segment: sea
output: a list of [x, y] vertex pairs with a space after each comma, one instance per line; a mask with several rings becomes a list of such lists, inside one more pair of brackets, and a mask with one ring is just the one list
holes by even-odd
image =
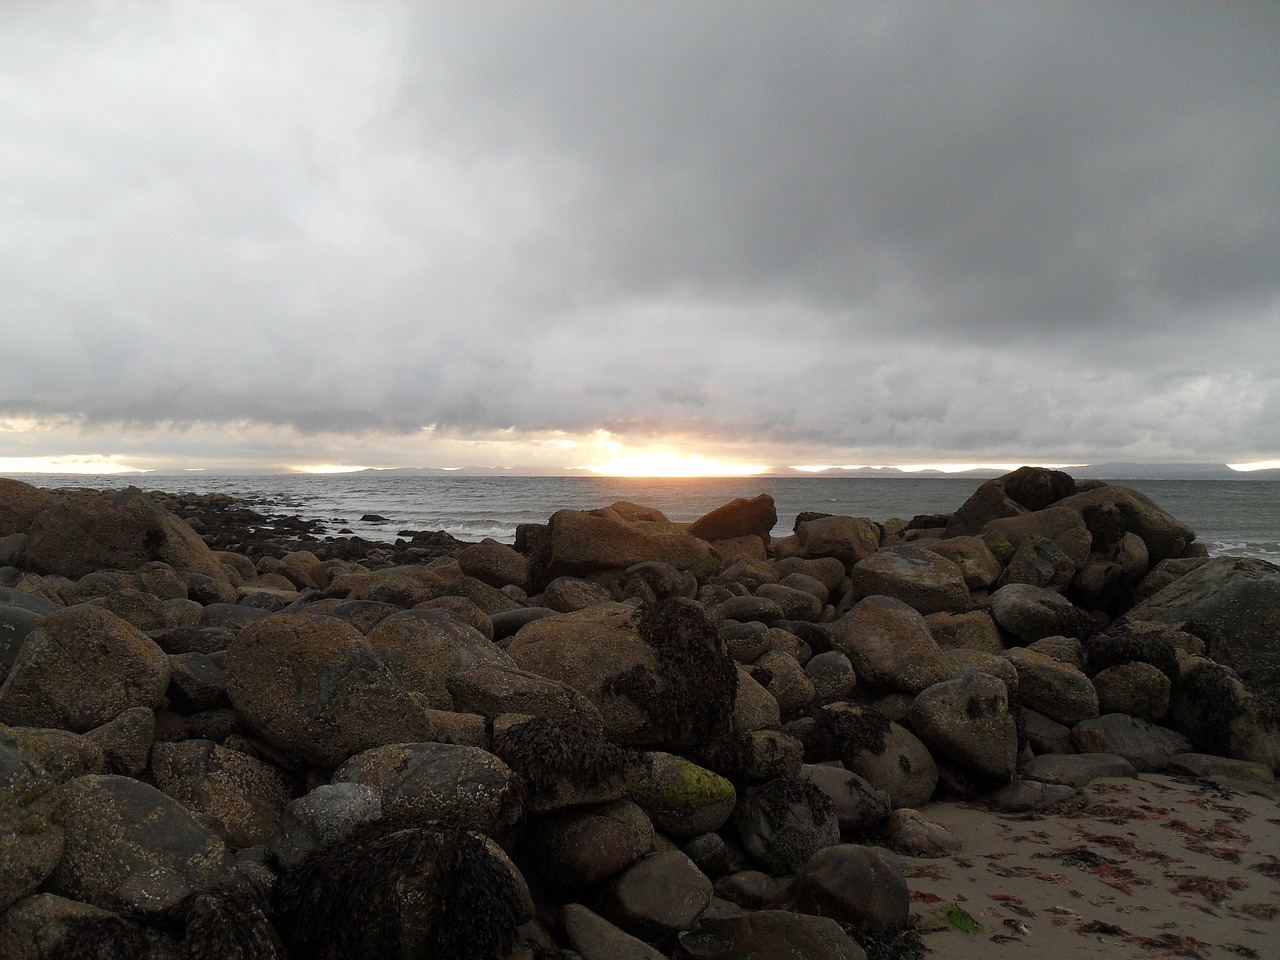
[[[203, 493], [218, 492], [248, 500], [259, 512], [320, 520], [329, 535], [352, 533], [373, 540], [392, 542], [406, 531], [443, 530], [462, 540], [513, 542], [518, 523], [543, 523], [558, 509], [596, 509], [623, 500], [659, 509], [673, 522], [689, 522], [734, 499], [768, 493], [774, 498], [779, 516], [774, 536], [788, 535], [798, 512], [812, 511], [882, 520], [954, 512], [984, 480], [971, 477], [860, 477], [638, 478], [396, 475], [363, 472], [351, 474], [306, 474], [231, 476], [198, 473], [88, 476], [82, 474], [26, 476], [20, 478], [39, 486], [114, 489], [136, 486], [146, 491]], [[1169, 513], [1191, 526], [1211, 555], [1257, 556], [1280, 564], [1280, 481], [1239, 479], [1154, 479], [1115, 481], [1145, 493]]]

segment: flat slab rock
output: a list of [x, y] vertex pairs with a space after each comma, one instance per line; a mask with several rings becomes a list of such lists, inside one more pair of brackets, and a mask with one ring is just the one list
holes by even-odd
[[1019, 777], [1054, 784], [1061, 784], [1073, 787], [1082, 787], [1096, 780], [1109, 777], [1136, 777], [1137, 771], [1129, 761], [1115, 755], [1102, 753], [1087, 753], [1064, 755], [1046, 755], [1033, 758], [1019, 768]]

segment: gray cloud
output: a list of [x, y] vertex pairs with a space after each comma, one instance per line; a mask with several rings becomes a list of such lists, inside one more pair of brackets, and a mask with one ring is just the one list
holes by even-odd
[[[284, 448], [407, 460], [427, 425], [451, 441], [607, 430], [633, 440], [695, 440], [777, 462], [963, 459], [1244, 459], [1280, 456], [1280, 64], [1280, 23], [1270, 5], [624, 3], [360, 4], [336, 0], [319, 4], [8, 4], [0, 9], [0, 277], [0, 416], [64, 418], [44, 446], [111, 443], [117, 451], [204, 442], [229, 457], [271, 456], [270, 429]], [[0, 432], [0, 457], [32, 446]]]

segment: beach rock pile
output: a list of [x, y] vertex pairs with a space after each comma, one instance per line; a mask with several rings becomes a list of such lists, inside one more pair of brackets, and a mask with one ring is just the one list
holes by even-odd
[[982, 797], [1003, 810], [1036, 810], [1068, 801], [1089, 779], [1148, 771], [1269, 779], [1280, 767], [1280, 568], [1256, 559], [1208, 557], [1191, 530], [1137, 491], [1030, 467], [984, 483], [954, 514], [885, 521], [802, 513], [789, 537], [771, 538], [778, 516], [769, 496], [731, 502], [689, 526], [625, 501], [520, 528], [516, 543], [448, 544], [438, 538], [352, 552], [235, 536], [207, 514], [234, 515], [235, 503], [124, 492], [50, 491], [0, 479], [0, 956], [22, 960], [53, 957], [182, 957], [705, 958], [890, 956], [911, 944], [908, 885], [900, 856], [947, 856], [956, 840], [919, 810], [933, 799]]

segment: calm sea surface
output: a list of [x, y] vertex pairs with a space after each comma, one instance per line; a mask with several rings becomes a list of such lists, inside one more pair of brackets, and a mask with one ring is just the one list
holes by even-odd
[[[689, 522], [734, 498], [769, 493], [776, 501], [780, 521], [774, 535], [788, 535], [797, 512], [810, 511], [884, 519], [955, 511], [983, 481], [971, 478], [758, 478], [640, 479], [577, 477], [530, 478], [507, 477], [344, 475], [222, 476], [153, 474], [126, 476], [51, 475], [21, 478], [42, 486], [127, 487], [170, 492], [221, 492], [255, 501], [259, 510], [325, 520], [331, 534], [344, 528], [370, 539], [393, 541], [401, 530], [444, 530], [464, 540], [496, 539], [512, 543], [517, 523], [546, 521], [558, 508], [593, 509], [624, 499], [659, 509], [675, 522]], [[1280, 563], [1280, 481], [1230, 480], [1127, 480], [1121, 482], [1148, 495], [1171, 514], [1190, 525], [1213, 555], [1252, 555]], [[360, 521], [365, 513], [387, 517], [386, 521]]]

